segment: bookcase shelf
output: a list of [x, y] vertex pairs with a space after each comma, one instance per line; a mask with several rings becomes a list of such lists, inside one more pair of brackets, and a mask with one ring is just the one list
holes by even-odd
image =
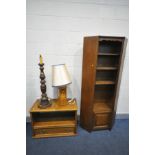
[[119, 68], [115, 67], [96, 67], [96, 70], [117, 70]]
[[95, 114], [100, 113], [111, 113], [112, 111], [112, 107], [111, 103], [108, 103], [108, 101], [104, 101], [100, 100], [102, 101], [95, 101], [94, 104], [93, 111]]
[[96, 81], [95, 84], [98, 85], [112, 85], [116, 83], [113, 81]]
[[94, 36], [90, 37], [85, 37], [84, 40], [83, 62], [82, 81], [81, 105], [80, 122], [82, 127], [87, 130], [91, 131], [99, 129], [110, 129], [112, 128], [115, 117], [118, 94], [120, 82], [120, 75], [122, 67], [124, 57], [123, 56], [123, 52], [125, 37], [119, 37], [99, 36]]
[[98, 53], [98, 55], [105, 56], [119, 56], [121, 54], [117, 53], [105, 53], [103, 52], [101, 53], [102, 52]]
[[120, 67], [118, 66], [119, 64], [119, 57], [108, 56], [98, 55], [97, 60], [97, 67]]

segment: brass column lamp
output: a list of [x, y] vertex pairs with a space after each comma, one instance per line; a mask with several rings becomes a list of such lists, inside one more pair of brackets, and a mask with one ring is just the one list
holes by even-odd
[[67, 95], [67, 85], [71, 83], [71, 79], [69, 73], [65, 64], [61, 64], [57, 65], [53, 65], [52, 68], [52, 86], [54, 87], [58, 87], [58, 98], [56, 99], [56, 103], [59, 105], [64, 105], [68, 104]]

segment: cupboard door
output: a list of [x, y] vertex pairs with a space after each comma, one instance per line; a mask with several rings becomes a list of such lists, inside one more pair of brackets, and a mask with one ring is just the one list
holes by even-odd
[[95, 126], [101, 126], [108, 125], [110, 123], [111, 115], [112, 114], [95, 114]]
[[80, 121], [81, 119], [81, 125], [86, 128], [89, 129], [91, 129], [93, 126], [92, 121], [91, 121], [93, 116], [92, 115], [93, 104], [94, 92], [94, 87], [96, 71], [96, 65], [98, 49], [98, 37], [86, 37], [84, 38], [83, 61], [83, 65], [82, 78], [82, 82], [81, 99], [81, 115]]

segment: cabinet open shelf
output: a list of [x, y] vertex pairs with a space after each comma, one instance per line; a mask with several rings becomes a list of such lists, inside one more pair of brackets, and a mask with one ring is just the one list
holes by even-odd
[[110, 103], [107, 102], [109, 101], [104, 101], [100, 100], [102, 101], [95, 101], [94, 103], [93, 112], [97, 114], [98, 113], [108, 113], [112, 112], [112, 104]]
[[43, 128], [60, 127], [74, 127], [75, 125], [75, 121], [74, 120], [70, 120], [56, 121], [57, 120], [53, 121], [41, 122], [34, 122], [34, 129]]
[[114, 85], [115, 83], [115, 81], [96, 81], [95, 84], [98, 85]]

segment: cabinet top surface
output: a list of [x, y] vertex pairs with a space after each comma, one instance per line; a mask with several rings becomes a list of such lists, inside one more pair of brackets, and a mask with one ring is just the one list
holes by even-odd
[[59, 112], [63, 111], [61, 112], [66, 111], [77, 111], [78, 107], [77, 106], [76, 99], [75, 99], [71, 102], [69, 104], [60, 106], [60, 105], [57, 104], [55, 99], [50, 99], [51, 106], [48, 107], [44, 109], [42, 109], [38, 107], [40, 101], [38, 98], [38, 101], [37, 99], [30, 110], [30, 112], [54, 112], [61, 111]]

